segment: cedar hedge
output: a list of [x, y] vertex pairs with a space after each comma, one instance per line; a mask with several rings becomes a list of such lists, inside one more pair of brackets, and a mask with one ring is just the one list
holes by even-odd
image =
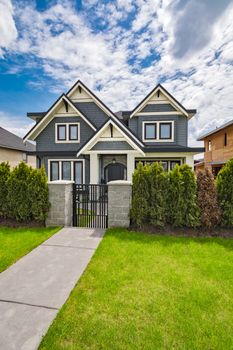
[[132, 224], [140, 228], [144, 225], [150, 224], [156, 227], [163, 227], [168, 224], [174, 227], [186, 227], [193, 228], [201, 226], [202, 228], [211, 229], [219, 225], [223, 227], [233, 227], [233, 159], [226, 164], [218, 174], [216, 181], [211, 172], [207, 170], [200, 172], [196, 176], [192, 169], [187, 165], [176, 165], [172, 171], [165, 173], [161, 164], [157, 162], [150, 165], [139, 164], [133, 175], [133, 195], [130, 216]]
[[44, 222], [47, 216], [50, 204], [49, 203], [49, 197], [46, 173], [43, 167], [39, 169], [34, 169], [28, 166], [23, 162], [22, 162], [11, 171], [8, 163], [0, 163], [0, 218], [11, 219], [21, 222], [29, 222], [31, 221]]

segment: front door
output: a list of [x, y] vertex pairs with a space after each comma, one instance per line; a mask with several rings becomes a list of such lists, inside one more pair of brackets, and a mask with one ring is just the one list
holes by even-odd
[[125, 180], [126, 178], [126, 168], [123, 164], [117, 163], [112, 163], [105, 167], [105, 181], [107, 182], [117, 180]]

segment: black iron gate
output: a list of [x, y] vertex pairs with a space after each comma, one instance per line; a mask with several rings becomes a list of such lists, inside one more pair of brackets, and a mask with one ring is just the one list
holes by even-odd
[[108, 186], [104, 184], [93, 185], [91, 184], [87, 185], [81, 184], [83, 185], [74, 184], [73, 189], [73, 225], [78, 227], [101, 228], [107, 228], [108, 224]]

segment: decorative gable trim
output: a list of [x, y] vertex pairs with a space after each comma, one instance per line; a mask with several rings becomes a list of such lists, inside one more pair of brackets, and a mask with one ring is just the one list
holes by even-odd
[[114, 120], [110, 119], [108, 119], [104, 124], [97, 132], [97, 133], [88, 140], [79, 151], [77, 154], [77, 157], [81, 154], [88, 152], [97, 142], [101, 141], [100, 137], [103, 132], [110, 124], [114, 126], [123, 136], [126, 141], [127, 139], [128, 144], [135, 150], [144, 155], [144, 153], [140, 147], [129, 137], [125, 134], [123, 130], [116, 124]]
[[134, 117], [137, 114], [143, 109], [153, 95], [160, 91], [162, 92], [174, 108], [176, 108], [176, 110], [181, 112], [183, 114], [188, 118], [190, 118], [190, 116], [187, 110], [170, 94], [162, 85], [158, 84], [141, 102], [137, 105], [131, 113], [130, 118]]
[[97, 105], [97, 106], [101, 108], [101, 110], [118, 123], [120, 123], [122, 128], [123, 129], [139, 144], [143, 147], [144, 147], [143, 143], [138, 139], [138, 137], [133, 134], [130, 129], [126, 127], [112, 111], [95, 95], [82, 81], [78, 80], [65, 95], [69, 98], [74, 91], [78, 88], [84, 89], [84, 90], [93, 100]]
[[34, 126], [25, 136], [23, 140], [24, 140], [24, 142], [28, 140], [28, 139], [33, 140], [38, 136], [55, 116], [53, 115], [52, 114], [61, 103], [64, 102], [66, 106], [70, 105], [77, 114], [79, 116], [95, 131], [97, 130], [95, 126], [89, 121], [87, 117], [82, 114], [81, 112], [72, 102], [66, 95], [62, 94], [55, 102], [46, 113], [42, 119], [36, 124]]

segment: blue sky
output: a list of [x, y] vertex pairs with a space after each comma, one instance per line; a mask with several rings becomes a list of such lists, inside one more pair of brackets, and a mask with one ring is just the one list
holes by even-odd
[[202, 133], [217, 126], [233, 117], [233, 2], [229, 0], [133, 0], [100, 1], [94, 0], [76, 1], [66, 0], [60, 1], [0, 0], [0, 125], [22, 136], [34, 123], [25, 116], [28, 111], [45, 111], [62, 92], [66, 92], [79, 78], [100, 97], [114, 111], [132, 108], [160, 81], [186, 108], [195, 108], [199, 111], [189, 124], [189, 145], [197, 145], [196, 138]]

